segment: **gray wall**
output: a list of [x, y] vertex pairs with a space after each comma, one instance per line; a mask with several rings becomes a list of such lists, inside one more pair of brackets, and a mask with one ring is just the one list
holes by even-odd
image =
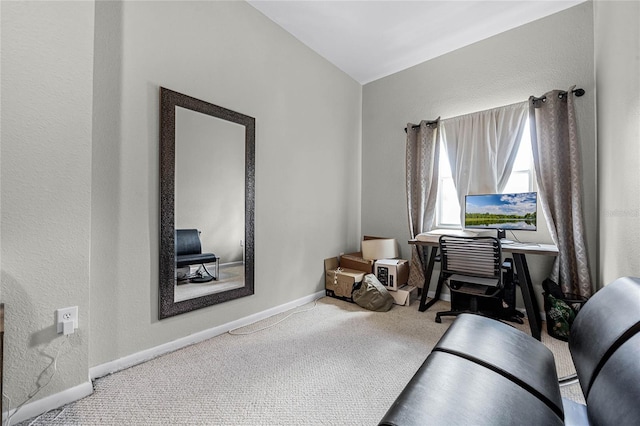
[[[6, 304], [5, 363], [5, 391], [15, 404], [22, 402], [61, 344], [57, 378], [35, 400], [88, 382], [88, 368], [114, 360], [307, 296], [323, 289], [323, 259], [357, 247], [360, 231], [361, 86], [244, 2], [33, 2], [1, 2], [2, 22], [2, 241], [2, 301]], [[158, 322], [159, 146], [159, 85], [256, 117], [255, 295]], [[75, 305], [80, 307], [80, 327], [71, 338], [58, 337], [53, 324], [54, 309]]]
[[[90, 366], [96, 366], [320, 291], [323, 287], [323, 259], [356, 246], [360, 232], [359, 189], [360, 165], [361, 86], [244, 2], [108, 2], [96, 4], [96, 58], [95, 89], [96, 117], [96, 126], [108, 131], [94, 133], [94, 162], [102, 163], [93, 172], [91, 311]], [[255, 295], [161, 321], [157, 321], [158, 275], [158, 191], [159, 85], [256, 118]]]
[[595, 2], [595, 39], [598, 124], [599, 210], [599, 282], [604, 285], [621, 276], [640, 276], [640, 54], [640, 3], [636, 1]]
[[[0, 180], [1, 297], [6, 306], [4, 390], [15, 404], [23, 400], [60, 346], [57, 378], [37, 398], [60, 392], [86, 382], [89, 368], [310, 294], [322, 288], [322, 258], [355, 249], [362, 233], [386, 234], [404, 241], [408, 235], [404, 194], [404, 127], [408, 121], [457, 115], [525, 99], [528, 95], [576, 84], [586, 89], [588, 94], [577, 101], [583, 149], [587, 223], [596, 233], [593, 18], [590, 2], [365, 86], [363, 103], [360, 86], [244, 3], [97, 3], [87, 2], [0, 2], [2, 40]], [[160, 84], [245, 113], [257, 118], [256, 171], [256, 292], [254, 296], [157, 322], [158, 185], [158, 88]], [[590, 234], [590, 255], [599, 250], [601, 278], [605, 283], [622, 274], [640, 275], [638, 263], [639, 150], [637, 2], [596, 2], [595, 7], [595, 68], [598, 85], [598, 154], [600, 206], [600, 248]], [[80, 327], [70, 339], [59, 337], [53, 329], [53, 310], [77, 304], [80, 309]], [[546, 265], [536, 265], [538, 275]]]
[[[363, 91], [363, 124], [362, 225], [363, 233], [398, 238], [404, 259], [411, 253], [406, 242], [410, 236], [407, 219], [405, 183], [405, 134], [403, 129], [408, 122], [417, 123], [423, 119], [447, 118], [522, 101], [533, 95], [539, 96], [552, 89], [567, 89], [574, 84], [586, 90], [586, 95], [576, 101], [584, 172], [584, 198], [591, 268], [595, 272], [596, 247], [595, 102], [593, 67], [593, 19], [591, 3], [584, 3], [572, 8], [490, 38], [365, 85]], [[533, 255], [529, 261], [533, 280], [538, 287], [548, 273], [552, 259]], [[522, 234], [528, 241], [551, 242], [548, 231], [543, 229], [539, 232]]]
[[[1, 162], [2, 236], [1, 294], [5, 309], [4, 392], [12, 399], [12, 409], [33, 392], [41, 372], [51, 366], [40, 380], [41, 385], [53, 372], [52, 361], [58, 353], [57, 374], [39, 397], [88, 383], [88, 369], [90, 294], [92, 101], [94, 10], [93, 2], [1, 2], [2, 54]], [[72, 306], [79, 306], [79, 329], [69, 337], [58, 336], [54, 320], [54, 310]]]

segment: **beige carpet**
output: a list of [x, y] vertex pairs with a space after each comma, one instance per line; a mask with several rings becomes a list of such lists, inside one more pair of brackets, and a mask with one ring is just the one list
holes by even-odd
[[[23, 424], [46, 425], [327, 425], [376, 425], [452, 321], [444, 318], [442, 325], [434, 322], [435, 311], [448, 309], [448, 302], [439, 302], [427, 312], [419, 313], [417, 300], [409, 307], [395, 306], [387, 313], [367, 312], [356, 305], [329, 298], [322, 298], [317, 301], [248, 326], [236, 332], [260, 331], [245, 335], [225, 334], [94, 381], [95, 392], [88, 397]], [[566, 343], [551, 338], [545, 334], [542, 341], [555, 353], [560, 377], [573, 372]]]

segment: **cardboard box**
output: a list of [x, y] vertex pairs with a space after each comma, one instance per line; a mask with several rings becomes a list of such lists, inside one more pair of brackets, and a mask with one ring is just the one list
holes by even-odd
[[373, 273], [374, 265], [374, 260], [368, 260], [363, 258], [361, 252], [355, 252], [357, 253], [352, 253], [341, 255], [340, 260], [340, 267], [347, 269], [358, 270], [367, 273]]
[[413, 286], [406, 285], [395, 291], [388, 292], [393, 296], [395, 304], [403, 306], [409, 306], [413, 300], [417, 297], [417, 287]]
[[341, 268], [339, 270], [339, 261], [337, 257], [325, 259], [325, 287], [326, 295], [332, 297], [351, 302], [353, 302], [352, 296], [353, 288], [363, 280], [365, 273], [361, 271]]
[[396, 291], [400, 287], [407, 284], [409, 276], [409, 263], [407, 260], [399, 259], [382, 259], [376, 261], [374, 265], [374, 273], [382, 285], [383, 285], [389, 290]]
[[394, 258], [398, 256], [398, 251], [397, 242], [395, 239], [383, 238], [375, 238], [361, 241], [361, 246], [363, 258], [373, 260]]

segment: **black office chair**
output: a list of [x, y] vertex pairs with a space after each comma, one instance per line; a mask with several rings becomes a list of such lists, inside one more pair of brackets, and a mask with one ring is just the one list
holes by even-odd
[[439, 244], [441, 260], [441, 269], [438, 286], [445, 281], [450, 289], [451, 297], [451, 310], [436, 313], [435, 321], [440, 323], [443, 316], [456, 316], [462, 313], [475, 313], [500, 319], [502, 308], [502, 292], [503, 288], [502, 273], [501, 245], [499, 239], [492, 237], [465, 237], [442, 235], [439, 240]]
[[[219, 274], [219, 257], [212, 253], [202, 253], [201, 249], [200, 232], [196, 229], [175, 229], [175, 238], [176, 268], [181, 268], [192, 265], [197, 264], [201, 265], [194, 275], [188, 275], [187, 278], [190, 282], [197, 283], [209, 282], [218, 278]], [[215, 275], [211, 274], [205, 266], [206, 263], [215, 263]]]

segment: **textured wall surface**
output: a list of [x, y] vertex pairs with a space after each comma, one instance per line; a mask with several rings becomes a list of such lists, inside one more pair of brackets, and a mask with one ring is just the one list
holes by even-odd
[[[88, 382], [90, 245], [91, 235], [91, 157], [94, 2], [2, 2], [2, 153], [1, 268], [2, 300], [5, 304], [4, 392], [12, 399], [12, 409], [25, 400], [28, 395], [46, 382], [53, 373], [52, 361], [58, 353], [57, 373], [49, 386], [38, 394], [38, 398]], [[71, 306], [79, 306], [79, 328], [69, 337], [58, 336], [54, 320], [54, 310]]]
[[[33, 390], [36, 380], [60, 348], [57, 376], [38, 399], [86, 382], [89, 368], [306, 296], [323, 288], [321, 259], [356, 248], [362, 233], [392, 236], [403, 242], [408, 235], [404, 189], [404, 127], [408, 121], [453, 116], [519, 101], [554, 88], [583, 87], [588, 93], [577, 101], [584, 171], [586, 219], [591, 231], [588, 242], [592, 259], [599, 252], [601, 281], [607, 282], [620, 275], [640, 275], [637, 252], [639, 196], [638, 154], [639, 122], [637, 2], [586, 3], [361, 87], [246, 4], [239, 2], [81, 2], [0, 2], [2, 40], [0, 182], [1, 297], [6, 306], [5, 359], [5, 390], [15, 406]], [[256, 295], [158, 322], [158, 87], [162, 85], [256, 117]], [[80, 311], [80, 327], [70, 339], [56, 335], [53, 322], [54, 309], [77, 305]], [[596, 247], [596, 176], [593, 6], [595, 10], [595, 58], [598, 87], [599, 247]], [[535, 281], [539, 282], [549, 266], [547, 258], [531, 262]], [[545, 241], [544, 232], [530, 238]], [[406, 258], [409, 247], [400, 244]]]
[[640, 26], [640, 3], [636, 1], [595, 2], [595, 37], [598, 126], [599, 208], [599, 285], [605, 285], [622, 276], [640, 276], [640, 177]]
[[[447, 118], [527, 100], [530, 95], [539, 96], [552, 89], [567, 89], [574, 84], [586, 90], [586, 95], [576, 101], [582, 150], [584, 177], [584, 200], [591, 268], [595, 273], [596, 233], [595, 115], [594, 104], [595, 96], [593, 70], [593, 20], [591, 3], [585, 3], [479, 42], [363, 86], [363, 158], [362, 191], [363, 233], [397, 238], [401, 243], [402, 254], [406, 259], [410, 252], [406, 240], [410, 237], [407, 219], [405, 180], [405, 134], [403, 129], [408, 122], [418, 123], [424, 119]], [[538, 285], [546, 277], [551, 258], [531, 257], [530, 265], [532, 278]], [[551, 242], [543, 221], [538, 232], [521, 233], [521, 238], [530, 241]]]
[[[357, 247], [360, 233], [360, 178], [361, 86], [244, 2], [101, 2], [96, 5], [96, 48], [93, 185], [90, 366], [96, 366], [311, 294], [323, 288], [323, 259]], [[256, 118], [255, 295], [158, 321], [158, 191], [159, 85]]]

